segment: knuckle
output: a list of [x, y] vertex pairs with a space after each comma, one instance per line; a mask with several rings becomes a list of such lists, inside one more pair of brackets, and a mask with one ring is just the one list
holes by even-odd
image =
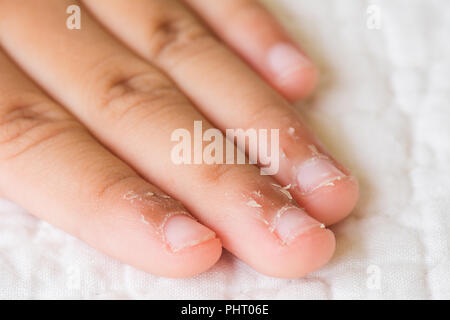
[[254, 17], [259, 15], [263, 9], [263, 7], [258, 0], [241, 0], [237, 1], [231, 2], [226, 13], [227, 20], [233, 22], [231, 23], [239, 22], [243, 20], [248, 22], [249, 20], [253, 20]]
[[115, 121], [119, 121], [123, 120], [129, 116], [139, 119], [148, 118], [150, 115], [155, 118], [162, 113], [187, 103], [187, 100], [170, 81], [155, 72], [145, 72], [128, 76], [112, 77], [108, 81], [106, 87], [99, 96], [99, 101], [98, 105], [102, 113], [109, 119]]
[[40, 102], [24, 103], [11, 105], [4, 107], [0, 107], [0, 160], [7, 160], [18, 156], [38, 146], [55, 139], [57, 137], [73, 129], [82, 129], [78, 122], [62, 110], [58, 110], [51, 102], [42, 101]]
[[[125, 192], [131, 186], [138, 184], [140, 179], [135, 173], [120, 165], [114, 164], [106, 167], [98, 168], [97, 172], [87, 175], [79, 182], [81, 186], [78, 197], [86, 200], [88, 203], [93, 204], [92, 210], [83, 210], [79, 212], [82, 218], [81, 220], [87, 222], [83, 225], [77, 224], [77, 229], [72, 232], [77, 236], [85, 239], [92, 230], [89, 229], [90, 226], [95, 226], [98, 221], [107, 222], [112, 216], [110, 210], [104, 210], [110, 206], [117, 207]], [[114, 219], [115, 222], [120, 223], [119, 220]], [[128, 213], [129, 208], [126, 208]]]
[[212, 45], [216, 43], [216, 41], [209, 31], [191, 17], [188, 15], [180, 15], [182, 16], [169, 17], [167, 16], [155, 21], [150, 27], [150, 31], [149, 40], [150, 38], [149, 49], [150, 57], [155, 60], [159, 60], [167, 56], [173, 56], [180, 52], [191, 54], [202, 52], [209, 48]]
[[97, 199], [104, 199], [108, 201], [112, 200], [117, 198], [117, 195], [122, 194], [133, 185], [141, 182], [139, 177], [135, 173], [130, 170], [123, 170], [126, 168], [116, 168], [119, 170], [109, 170], [109, 172], [102, 174], [102, 178], [92, 185], [96, 186], [91, 190]]
[[225, 183], [228, 179], [232, 179], [235, 173], [235, 166], [222, 164], [220, 165], [211, 165], [203, 166], [201, 176], [201, 180], [209, 186], [218, 186]]
[[247, 108], [245, 116], [247, 120], [246, 124], [246, 128], [257, 128], [262, 125], [272, 123], [274, 119], [278, 119], [284, 117], [285, 113], [291, 116], [291, 114], [285, 112], [276, 104], [267, 103], [263, 103], [256, 106], [256, 105], [251, 108]]

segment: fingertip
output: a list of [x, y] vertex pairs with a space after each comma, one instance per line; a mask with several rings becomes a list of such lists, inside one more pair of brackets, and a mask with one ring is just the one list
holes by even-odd
[[[124, 218], [122, 210], [118, 210], [117, 214], [113, 214], [102, 220], [101, 228], [97, 226], [89, 231], [84, 238], [95, 247], [107, 253], [112, 257], [150, 274], [168, 278], [185, 278], [197, 275], [211, 268], [220, 258], [222, 251], [222, 243], [212, 230], [186, 215], [182, 214], [172, 216], [168, 219], [163, 228], [156, 227], [150, 217], [140, 216], [132, 212]], [[188, 245], [178, 246], [183, 242]]]
[[290, 244], [274, 253], [271, 263], [266, 263], [264, 269], [260, 271], [269, 276], [281, 278], [298, 278], [303, 276], [320, 268], [329, 262], [334, 253], [336, 244], [334, 235], [332, 231], [320, 227], [316, 227], [299, 236]]
[[169, 262], [164, 275], [165, 277], [174, 278], [187, 278], [195, 276], [206, 271], [216, 264], [216, 262], [220, 259], [222, 252], [222, 242], [217, 238], [213, 238], [195, 246], [185, 248], [173, 254], [172, 261]]
[[320, 188], [311, 194], [302, 197], [302, 205], [313, 217], [327, 225], [332, 225], [346, 218], [352, 211], [356, 205], [359, 197], [359, 185], [357, 181], [354, 177], [349, 176], [349, 177], [337, 181], [331, 186]]
[[298, 238], [297, 241], [299, 248], [297, 249], [302, 251], [302, 257], [306, 263], [301, 269], [297, 270], [295, 269], [289, 272], [286, 272], [286, 277], [300, 277], [317, 270], [324, 266], [330, 261], [334, 254], [336, 246], [336, 242], [334, 234], [331, 230], [320, 227], [311, 230], [310, 232], [303, 235]]
[[318, 81], [319, 77], [319, 73], [318, 69], [314, 66], [310, 66], [303, 68], [299, 69], [294, 72], [287, 77], [282, 79], [279, 79], [277, 83], [279, 90], [285, 97], [291, 101], [295, 101], [304, 99], [311, 95], [317, 86]]
[[282, 94], [290, 100], [293, 101], [305, 98], [314, 90], [317, 84], [319, 74], [318, 70], [307, 56], [299, 49], [294, 45], [286, 42], [282, 42], [273, 45], [268, 51], [267, 58], [267, 62], [270, 76], [269, 79]]
[[[170, 267], [166, 268], [167, 276], [173, 278], [185, 278], [194, 276], [207, 270], [213, 266], [221, 256], [222, 250], [222, 246], [221, 242], [216, 236], [215, 232], [210, 229], [199, 222], [186, 215], [174, 215], [168, 219], [164, 228], [164, 238], [167, 243], [165, 247], [165, 252], [168, 259], [164, 262]], [[172, 269], [171, 273], [168, 272]]]
[[173, 252], [177, 252], [185, 248], [189, 248], [207, 241], [208, 240], [215, 238], [215, 233], [210, 229], [185, 214], [177, 214], [168, 218], [164, 226], [164, 237], [170, 248]]

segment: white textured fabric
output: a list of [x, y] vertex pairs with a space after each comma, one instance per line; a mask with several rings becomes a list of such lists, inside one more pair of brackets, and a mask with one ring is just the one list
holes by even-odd
[[[353, 215], [333, 228], [337, 236], [337, 252], [329, 265], [319, 271], [297, 280], [282, 280], [262, 276], [226, 252], [213, 269], [192, 279], [172, 280], [151, 276], [115, 261], [92, 249], [83, 243], [35, 218], [10, 203], [0, 201], [0, 298], [253, 298], [324, 299], [333, 298], [450, 298], [450, 215], [450, 5], [450, 0], [383, 0], [377, 1], [335, 0], [265, 0], [322, 68], [322, 80], [318, 93], [309, 101], [300, 105], [309, 121], [337, 157], [355, 172], [361, 182], [361, 199]], [[381, 13], [381, 25], [377, 25], [377, 9]]]

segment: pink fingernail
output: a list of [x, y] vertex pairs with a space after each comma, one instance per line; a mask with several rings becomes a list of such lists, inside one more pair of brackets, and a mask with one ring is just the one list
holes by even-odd
[[174, 215], [166, 222], [164, 232], [165, 230], [165, 238], [170, 247], [170, 248], [174, 253], [184, 248], [193, 246], [201, 243], [208, 240], [215, 238], [215, 233], [211, 230], [189, 217], [184, 215]]
[[279, 78], [284, 78], [288, 76], [292, 73], [304, 68], [312, 66], [312, 62], [306, 57], [294, 46], [288, 43], [278, 43], [271, 48], [268, 53], [268, 62], [270, 66], [274, 73], [278, 74]]
[[301, 191], [306, 194], [310, 193], [322, 187], [327, 186], [334, 186], [334, 182], [343, 178], [347, 176], [335, 166], [329, 159], [319, 158], [312, 158], [301, 165], [298, 169], [297, 175], [298, 185]]
[[297, 237], [302, 234], [316, 227], [324, 228], [325, 226], [316, 220], [309, 216], [306, 212], [301, 209], [292, 207], [281, 213], [279, 217], [275, 227], [275, 232], [280, 239], [283, 243], [288, 244]]

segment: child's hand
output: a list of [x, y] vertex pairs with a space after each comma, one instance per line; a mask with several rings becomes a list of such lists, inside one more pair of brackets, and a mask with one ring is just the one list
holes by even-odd
[[[357, 183], [344, 168], [329, 156], [286, 100], [261, 79], [266, 79], [276, 90], [291, 100], [306, 96], [315, 87], [317, 72], [313, 65], [283, 32], [273, 18], [254, 1], [248, 0], [110, 0], [85, 0], [81, 9], [81, 30], [66, 27], [68, 17], [76, 12], [69, 9], [75, 0], [0, 0], [0, 44], [11, 60], [0, 50], [0, 190], [2, 195], [21, 205], [36, 215], [69, 232], [109, 255], [150, 273], [172, 277], [192, 276], [207, 269], [218, 260], [223, 246], [261, 273], [281, 277], [298, 277], [325, 264], [333, 254], [335, 244], [333, 234], [320, 223], [331, 224], [343, 219], [354, 207], [358, 194]], [[171, 159], [172, 147], [171, 134], [178, 128], [188, 129], [194, 137], [194, 120], [202, 120], [203, 130], [216, 126], [224, 131], [228, 128], [279, 129], [280, 172], [273, 176], [263, 176], [256, 166], [248, 164], [175, 164]], [[196, 11], [229, 47], [215, 38], [190, 10]], [[233, 52], [238, 54], [262, 76], [258, 75]], [[17, 66], [23, 69], [33, 80], [27, 79]]]

